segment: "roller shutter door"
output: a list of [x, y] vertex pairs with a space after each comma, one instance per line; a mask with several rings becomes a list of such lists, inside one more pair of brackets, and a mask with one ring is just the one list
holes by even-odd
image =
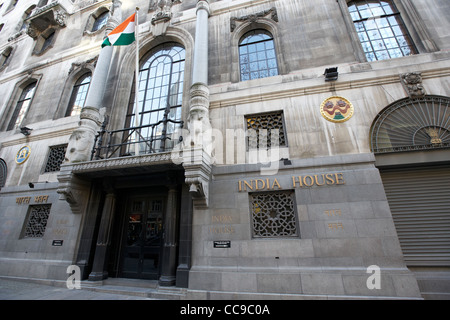
[[380, 170], [384, 186], [406, 263], [409, 266], [450, 266], [450, 164], [440, 166], [406, 168], [400, 169]]

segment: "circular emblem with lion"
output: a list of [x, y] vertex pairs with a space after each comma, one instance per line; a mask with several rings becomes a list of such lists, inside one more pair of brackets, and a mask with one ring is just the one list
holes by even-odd
[[321, 107], [321, 113], [324, 118], [329, 121], [337, 123], [344, 122], [350, 119], [353, 115], [354, 110], [353, 106], [350, 101], [342, 97], [336, 96], [328, 98], [322, 102]]

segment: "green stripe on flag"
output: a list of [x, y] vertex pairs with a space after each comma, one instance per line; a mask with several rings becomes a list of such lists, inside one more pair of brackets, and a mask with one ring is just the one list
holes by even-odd
[[106, 38], [102, 44], [101, 48], [102, 46], [102, 48], [106, 46], [111, 46], [111, 44], [109, 40], [109, 38]]
[[115, 43], [112, 45], [116, 46], [129, 45], [135, 41], [135, 34], [133, 33], [122, 33]]

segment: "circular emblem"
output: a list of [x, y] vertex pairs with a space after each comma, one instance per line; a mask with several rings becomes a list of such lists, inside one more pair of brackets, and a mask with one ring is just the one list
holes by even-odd
[[29, 146], [25, 146], [21, 148], [16, 155], [15, 160], [16, 163], [18, 164], [22, 164], [27, 161], [31, 153], [31, 150]]
[[329, 121], [337, 123], [344, 122], [348, 120], [352, 117], [354, 110], [353, 106], [350, 101], [342, 97], [337, 96], [333, 96], [323, 101], [321, 105], [321, 113], [324, 118]]

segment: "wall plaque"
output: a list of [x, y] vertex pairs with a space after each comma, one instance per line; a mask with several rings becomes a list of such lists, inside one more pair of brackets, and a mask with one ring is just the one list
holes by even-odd
[[230, 248], [231, 246], [231, 241], [214, 241], [214, 248]]
[[52, 242], [52, 246], [62, 246], [63, 244], [63, 240], [53, 240]]
[[353, 116], [354, 110], [353, 106], [350, 101], [342, 97], [337, 96], [333, 96], [323, 101], [320, 107], [321, 113], [324, 118], [329, 121], [337, 123], [344, 122], [348, 120]]

